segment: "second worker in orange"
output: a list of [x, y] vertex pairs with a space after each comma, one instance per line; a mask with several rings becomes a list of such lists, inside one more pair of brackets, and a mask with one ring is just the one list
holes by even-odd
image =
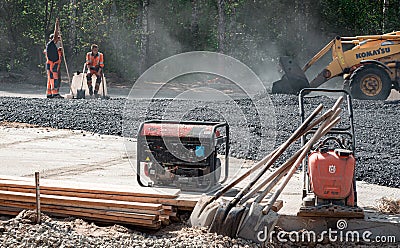
[[[94, 92], [95, 97], [99, 97], [98, 93], [101, 82], [102, 77], [102, 73], [104, 66], [104, 58], [102, 53], [98, 51], [98, 47], [96, 44], [92, 44], [91, 48], [91, 52], [86, 53], [86, 63], [88, 71], [87, 76], [87, 83], [89, 90], [89, 94], [92, 96]], [[96, 81], [94, 90], [93, 92], [92, 79], [92, 75], [96, 75]]]

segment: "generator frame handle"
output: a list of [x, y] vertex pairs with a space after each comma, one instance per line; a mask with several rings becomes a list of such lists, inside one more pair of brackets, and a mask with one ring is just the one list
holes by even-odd
[[[342, 134], [349, 135], [352, 143], [351, 147], [354, 157], [355, 155], [355, 149], [356, 145], [355, 141], [354, 120], [353, 108], [352, 99], [350, 94], [347, 90], [341, 89], [314, 88], [305, 88], [300, 91], [299, 96], [299, 110], [302, 123], [305, 118], [304, 103], [305, 94], [306, 95], [312, 92], [333, 93], [342, 93], [346, 95], [347, 106], [347, 110], [349, 114], [348, 119], [350, 126], [346, 128], [333, 128], [325, 135], [334, 134]], [[307, 174], [308, 169], [304, 158], [302, 165], [303, 175], [304, 175], [303, 182], [303, 198], [306, 196], [309, 189], [307, 185], [309, 185]], [[356, 185], [355, 172], [353, 177], [353, 181], [354, 201], [356, 207], [357, 205], [357, 196]], [[312, 129], [301, 137], [301, 145], [303, 146], [305, 144], [307, 135], [316, 131]]]
[[[352, 144], [352, 150], [354, 155], [355, 153], [355, 138], [354, 123], [353, 106], [351, 97], [350, 93], [346, 90], [342, 89], [337, 89], [315, 88], [305, 88], [300, 91], [299, 96], [299, 109], [301, 120], [301, 122], [303, 122], [305, 118], [304, 103], [304, 99], [306, 94], [313, 92], [337, 93], [344, 93], [346, 96], [347, 105], [347, 109], [349, 114], [349, 120], [350, 126], [347, 128], [333, 128], [326, 134], [341, 134], [341, 133], [350, 135], [351, 136]], [[301, 141], [302, 145], [305, 144], [305, 138], [304, 140], [306, 133], [303, 137], [302, 135]], [[311, 130], [309, 132], [317, 130], [315, 128]]]
[[[212, 132], [213, 140], [217, 143], [217, 137], [215, 137], [216, 130], [221, 127], [225, 127], [225, 131], [226, 133], [225, 137], [223, 137], [225, 145], [225, 162], [224, 169], [225, 173], [224, 177], [222, 181], [220, 179], [219, 183], [222, 184], [226, 182], [228, 178], [229, 172], [229, 157], [230, 145], [229, 141], [230, 139], [229, 126], [227, 122], [214, 122], [192, 121], [187, 121], [165, 120], [148, 120], [141, 123], [138, 130], [138, 138], [137, 142], [139, 142], [139, 138], [142, 131], [144, 125], [148, 123], [157, 123], [174, 124], [178, 124], [197, 125], [212, 126]], [[136, 179], [139, 185], [143, 187], [151, 187], [150, 183], [146, 185], [142, 182], [140, 171], [140, 161], [137, 157], [137, 170], [136, 175], [137, 173]], [[211, 184], [206, 190], [210, 189], [212, 186]], [[216, 143], [213, 145], [215, 146], [218, 144]]]

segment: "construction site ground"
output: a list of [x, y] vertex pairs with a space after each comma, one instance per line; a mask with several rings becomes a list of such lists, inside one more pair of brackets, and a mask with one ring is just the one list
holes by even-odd
[[[130, 147], [136, 147], [135, 139], [126, 139], [120, 136], [106, 135], [87, 131], [50, 128], [21, 123], [7, 122], [0, 122], [0, 159], [4, 175], [25, 177], [34, 180], [34, 173], [39, 170], [41, 178], [79, 182], [86, 182], [106, 184], [128, 185], [137, 187], [139, 192], [145, 190], [137, 184], [135, 170], [135, 162], [128, 159], [125, 146], [126, 142], [130, 142]], [[389, 222], [400, 226], [400, 219], [399, 215], [382, 214], [376, 211], [377, 201], [383, 197], [399, 199], [400, 195], [400, 189], [387, 187], [358, 181], [357, 185], [359, 206], [363, 207], [366, 212], [367, 220], [380, 223]], [[279, 213], [286, 216], [289, 224], [293, 225], [293, 219], [301, 205], [302, 179], [302, 173], [297, 173], [290, 181], [280, 197], [283, 202], [283, 206]], [[14, 97], [43, 98], [43, 87], [32, 85], [24, 90], [17, 90], [11, 85], [5, 85], [0, 90], [0, 97]], [[230, 179], [254, 164], [254, 161], [230, 157]], [[186, 232], [185, 238], [191, 239], [201, 234], [205, 230], [188, 230], [185, 226], [181, 227], [179, 223], [176, 228], [170, 227], [174, 233], [180, 228]], [[109, 92], [112, 97], [123, 98], [128, 95], [129, 89], [124, 87], [120, 88], [109, 88]], [[241, 246], [251, 246], [255, 244], [243, 244], [239, 241], [224, 239], [218, 236], [212, 236], [210, 241], [227, 242], [232, 245], [239, 242]], [[180, 197], [196, 202], [202, 193], [182, 192]], [[389, 100], [396, 100], [400, 99], [398, 92], [392, 92]], [[136, 151], [130, 150], [130, 157], [136, 157]], [[238, 188], [249, 182], [250, 178], [238, 185]], [[158, 239], [158, 236], [150, 237], [151, 242]], [[67, 93], [68, 89], [63, 88], [63, 93]], [[382, 226], [383, 233], [388, 227]], [[81, 228], [91, 229], [87, 225]]]
[[[3, 175], [27, 177], [34, 179], [34, 171], [39, 171], [42, 178], [67, 181], [125, 185], [138, 187], [138, 192], [145, 190], [139, 186], [136, 180], [135, 161], [129, 161], [125, 148], [124, 142], [137, 142], [134, 140], [128, 141], [122, 137], [109, 135], [100, 135], [84, 131], [68, 130], [61, 130], [49, 128], [37, 127], [30, 125], [14, 123], [2, 123], [0, 127], [0, 160], [2, 161]], [[377, 201], [383, 197], [395, 198], [400, 196], [400, 189], [381, 186], [358, 181], [357, 185], [359, 206], [372, 211], [365, 211], [370, 218], [393, 222], [400, 223], [400, 216], [393, 216], [381, 215], [372, 210], [377, 206]], [[299, 171], [290, 181], [288, 185], [284, 190], [280, 198], [285, 203], [279, 213], [286, 215], [296, 215], [301, 203], [302, 181], [302, 175]], [[253, 161], [230, 158], [230, 175], [228, 181], [252, 166]], [[182, 192], [180, 197], [196, 201], [202, 193], [194, 192]], [[249, 182], [250, 178], [242, 182], [239, 187]], [[134, 158], [137, 154], [131, 154]]]

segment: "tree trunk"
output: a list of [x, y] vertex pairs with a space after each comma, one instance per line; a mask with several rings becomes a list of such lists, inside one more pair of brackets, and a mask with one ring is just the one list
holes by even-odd
[[385, 28], [386, 29], [387, 18], [388, 14], [389, 4], [389, 0], [384, 0], [383, 3], [383, 10], [382, 27], [382, 32], [384, 33], [386, 32]]
[[[14, 29], [12, 25], [9, 25], [8, 28], [9, 28], [8, 37], [11, 44], [17, 44], [15, 37]], [[13, 72], [15, 68], [15, 51], [11, 51], [10, 49], [10, 55], [9, 60], [10, 58], [9, 68], [10, 72]]]
[[[50, 10], [48, 6], [50, 1], [46, 0], [46, 9], [44, 25], [45, 25], [44, 27], [45, 43], [47, 43], [48, 39], [48, 34], [50, 26], [52, 15], [54, 8], [54, 0], [51, 0], [50, 5]], [[51, 33], [54, 30], [50, 30]]]
[[45, 3], [45, 16], [43, 22], [43, 26], [44, 38], [45, 44], [47, 40], [47, 36], [48, 20], [48, 4], [49, 4], [48, 0], [46, 0]]
[[198, 50], [200, 49], [199, 34], [199, 30], [198, 17], [199, 1], [201, 0], [191, 0], [192, 8], [191, 30], [191, 45], [193, 50]]
[[217, 0], [218, 10], [218, 52], [223, 53], [225, 52], [225, 9], [225, 0]]
[[70, 47], [69, 48], [70, 56], [67, 57], [69, 57], [69, 61], [71, 61], [71, 58], [73, 58], [75, 54], [76, 38], [76, 17], [77, 11], [76, 0], [70, 0], [71, 10], [71, 16], [69, 30], [70, 31], [69, 38], [69, 43]]
[[149, 45], [149, 31], [148, 14], [149, 0], [143, 0], [143, 2], [141, 30], [142, 35], [141, 36], [140, 60], [140, 73], [143, 73], [147, 68], [147, 60]]
[[0, 14], [4, 19], [7, 32], [8, 43], [13, 45], [9, 45], [8, 54], [9, 63], [8, 64], [9, 68], [9, 72], [13, 72], [15, 68], [14, 69], [15, 65], [16, 51], [14, 49], [19, 45], [16, 37], [17, 33], [16, 27], [13, 25], [13, 21], [16, 16], [16, 10], [15, 3], [8, 1], [10, 2], [6, 2], [1, 5]]

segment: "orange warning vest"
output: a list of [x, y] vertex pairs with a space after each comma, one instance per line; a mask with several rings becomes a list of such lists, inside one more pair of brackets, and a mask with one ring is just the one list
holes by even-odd
[[58, 48], [57, 50], [58, 56], [58, 60], [54, 62], [48, 58], [48, 54], [45, 48], [44, 52], [46, 56], [46, 60], [47, 78], [48, 76], [47, 85], [47, 89], [46, 93], [49, 97], [49, 95], [54, 95], [59, 94], [60, 80], [60, 73], [59, 75], [62, 53], [62, 49]]
[[90, 67], [94, 67], [98, 68], [99, 67], [103, 68], [104, 67], [104, 63], [103, 54], [99, 52], [95, 55], [92, 54], [92, 52], [88, 52], [86, 56], [86, 64], [90, 66]]

